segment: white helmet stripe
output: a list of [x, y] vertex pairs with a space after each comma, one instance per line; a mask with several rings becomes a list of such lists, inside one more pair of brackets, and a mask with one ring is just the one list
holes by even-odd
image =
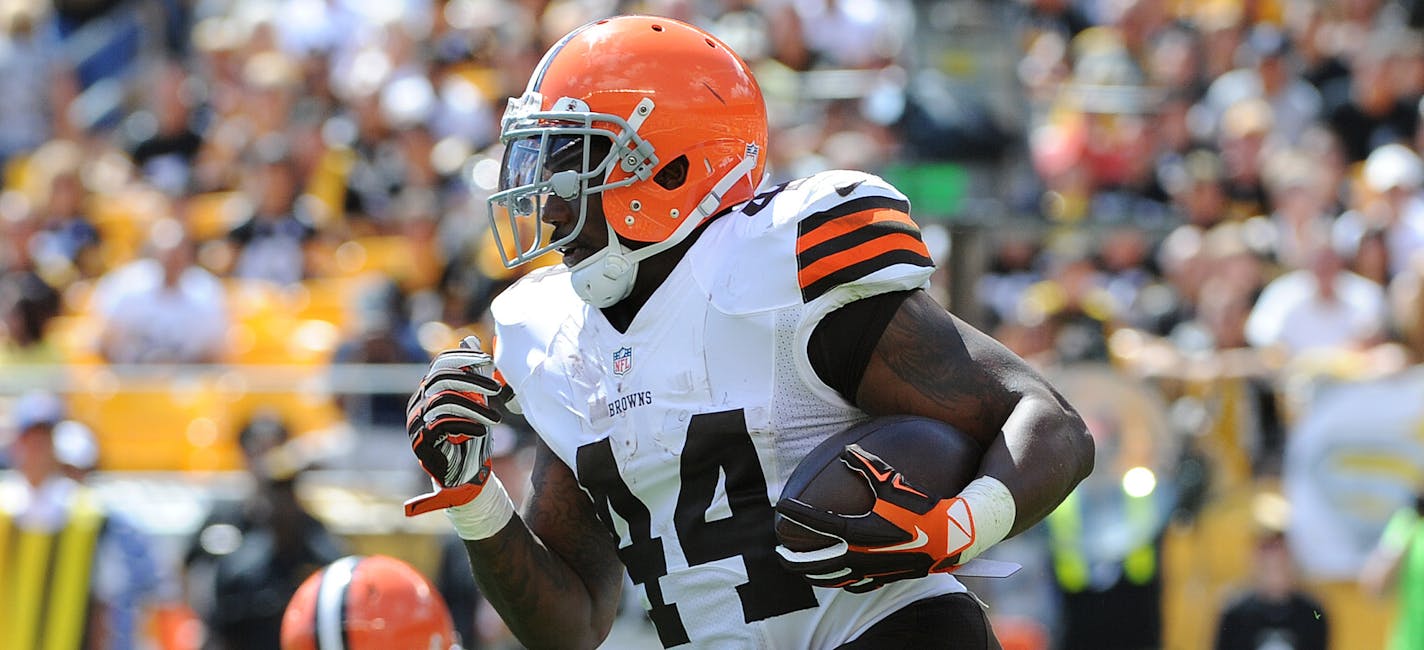
[[345, 603], [355, 566], [363, 559], [359, 556], [348, 556], [334, 562], [324, 570], [318, 590], [316, 606], [316, 638], [318, 650], [346, 650], [345, 628]]
[[600, 21], [591, 21], [571, 31], [554, 44], [542, 57], [530, 79], [526, 92], [538, 92], [550, 64], [567, 43], [581, 32]]

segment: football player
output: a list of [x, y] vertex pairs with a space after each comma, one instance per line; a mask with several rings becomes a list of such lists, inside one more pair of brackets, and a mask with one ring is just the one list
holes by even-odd
[[[475, 342], [438, 356], [408, 408], [413, 451], [438, 489], [407, 504], [408, 515], [443, 507], [466, 545], [481, 590], [524, 644], [533, 647], [596, 647], [610, 630], [626, 569], [664, 646], [816, 648], [851, 647], [998, 647], [984, 613], [952, 572], [991, 545], [1040, 521], [1092, 470], [1092, 442], [1075, 411], [1017, 356], [945, 311], [923, 291], [933, 265], [902, 193], [874, 175], [838, 170], [763, 189], [768, 124], [762, 93], [746, 64], [720, 40], [692, 26], [664, 18], [626, 16], [588, 23], [563, 37], [544, 55], [521, 98], [512, 99], [502, 121], [503, 160], [499, 190], [489, 198], [490, 217], [511, 268], [556, 249], [564, 264], [533, 272], [500, 295], [492, 306], [497, 338], [492, 358]], [[983, 445], [979, 476], [958, 495], [925, 500], [890, 537], [847, 516], [838, 524], [796, 522], [846, 542], [808, 554], [777, 548], [772, 511], [786, 477], [817, 443], [871, 416], [905, 413], [941, 419]], [[500, 419], [500, 404], [522, 413], [539, 435], [531, 492], [520, 514], [489, 467], [489, 427]], [[881, 461], [854, 464], [875, 486], [914, 484]]]
[[288, 603], [281, 624], [281, 650], [393, 650], [399, 648], [417, 650], [460, 650], [451, 616], [443, 597], [418, 570], [401, 560], [384, 555], [362, 556], [345, 556], [307, 577]]

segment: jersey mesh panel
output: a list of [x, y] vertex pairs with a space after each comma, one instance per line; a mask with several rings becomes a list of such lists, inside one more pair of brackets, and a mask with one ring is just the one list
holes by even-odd
[[778, 495], [781, 484], [803, 457], [825, 437], [851, 425], [856, 419], [854, 411], [841, 405], [829, 404], [810, 390], [799, 377], [796, 359], [798, 354], [804, 355], [805, 351], [796, 349], [796, 335], [802, 308], [779, 311], [776, 322], [775, 372], [772, 423], [779, 431], [775, 442], [778, 460], [785, 465], [778, 467], [777, 486]]

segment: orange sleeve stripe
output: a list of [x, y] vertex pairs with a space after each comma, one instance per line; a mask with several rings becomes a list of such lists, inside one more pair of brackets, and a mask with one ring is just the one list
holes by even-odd
[[867, 261], [887, 252], [895, 250], [904, 250], [929, 257], [928, 249], [921, 240], [910, 234], [904, 233], [895, 233], [879, 237], [843, 251], [819, 259], [798, 272], [798, 283], [804, 289], [833, 273], [859, 263]]
[[797, 242], [797, 255], [816, 245], [874, 223], [892, 221], [901, 223], [916, 229], [918, 228], [906, 213], [898, 210], [879, 208], [849, 214], [829, 221], [798, 237]]

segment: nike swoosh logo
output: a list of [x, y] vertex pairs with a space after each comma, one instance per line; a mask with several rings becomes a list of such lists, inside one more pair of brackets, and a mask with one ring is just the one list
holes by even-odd
[[892, 481], [892, 486], [903, 491], [909, 492], [923, 497], [928, 498], [928, 495], [904, 483], [902, 475], [896, 474]]
[[898, 545], [886, 547], [877, 547], [867, 548], [866, 550], [872, 552], [889, 552], [909, 550], [915, 549], [924, 546], [928, 541], [928, 534], [916, 525], [915, 529], [917, 536], [914, 540]]
[[848, 185], [840, 186], [835, 188], [836, 192], [842, 197], [848, 197], [855, 189], [861, 185], [864, 181], [857, 181]]

